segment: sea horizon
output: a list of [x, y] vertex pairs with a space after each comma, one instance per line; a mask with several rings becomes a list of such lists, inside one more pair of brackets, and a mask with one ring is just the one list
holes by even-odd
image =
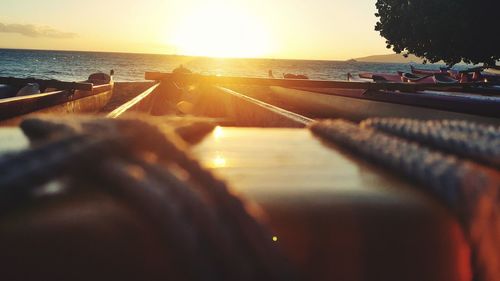
[[[149, 55], [164, 56], [186, 57], [197, 58], [220, 59], [238, 59], [261, 60], [282, 60], [305, 61], [332, 61], [336, 62], [347, 61], [357, 58], [343, 59], [319, 59], [297, 58], [282, 58], [269, 56], [253, 57], [224, 57], [193, 55], [170, 53], [143, 52], [117, 51], [110, 51], [88, 50], [82, 50], [60, 49], [48, 49], [26, 48], [16, 48], [0, 47], [0, 50], [25, 51], [60, 52], [90, 53], [119, 54]], [[377, 56], [392, 55], [390, 54], [378, 54]]]
[[164, 54], [91, 51], [48, 50], [0, 48], [0, 76], [17, 77], [33, 77], [43, 79], [53, 79], [69, 81], [77, 81], [84, 80], [93, 72], [108, 72], [113, 68], [116, 81], [143, 81], [145, 71], [170, 72], [181, 64], [197, 73], [209, 75], [266, 77], [271, 69], [279, 77], [285, 73], [305, 74], [311, 79], [324, 80], [346, 80], [347, 73], [409, 71], [410, 64], [426, 68], [436, 68], [444, 64], [395, 63], [329, 60], [286, 59], [266, 58], [226, 58]]

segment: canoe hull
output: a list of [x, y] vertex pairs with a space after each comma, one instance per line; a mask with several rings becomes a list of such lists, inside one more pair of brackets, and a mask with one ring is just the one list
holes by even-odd
[[76, 91], [72, 93], [69, 91], [59, 91], [30, 96], [5, 99], [0, 101], [0, 126], [15, 126], [19, 124], [23, 118], [31, 114], [68, 114], [91, 113], [97, 113], [108, 103], [111, 98], [113, 91], [113, 84], [95, 86], [92, 91]]
[[306, 115], [322, 118], [342, 118], [354, 121], [360, 121], [368, 118], [377, 117], [390, 117], [411, 118], [423, 120], [438, 119], [459, 119], [491, 123], [500, 123], [500, 120], [496, 118], [463, 113], [411, 105], [394, 103], [362, 98], [349, 97], [348, 95], [357, 96], [363, 95], [361, 90], [342, 90], [340, 95], [318, 93], [301, 89], [295, 89], [279, 87], [270, 87], [276, 98], [291, 106], [295, 110], [297, 110]]

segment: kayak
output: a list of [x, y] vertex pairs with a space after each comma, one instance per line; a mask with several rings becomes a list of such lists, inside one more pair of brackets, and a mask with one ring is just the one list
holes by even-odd
[[29, 114], [38, 113], [56, 113], [60, 114], [75, 113], [96, 113], [107, 104], [111, 97], [113, 92], [113, 84], [112, 75], [108, 75], [103, 73], [96, 73], [89, 76], [88, 80], [81, 82], [67, 82], [52, 80], [46, 80], [27, 78], [0, 77], [0, 126], [6, 126], [17, 125], [23, 118]]
[[[264, 91], [269, 92], [268, 96], [284, 109], [311, 117], [340, 117], [356, 121], [373, 117], [406, 117], [426, 120], [435, 118], [448, 119], [480, 120], [490, 123], [500, 123], [500, 97], [496, 96], [492, 89], [476, 84], [457, 84], [383, 83], [377, 83], [338, 81], [287, 79], [276, 79], [245, 77], [233, 77], [198, 75], [177, 75], [166, 73], [146, 73], [146, 79], [153, 80], [162, 80], [186, 83], [202, 83], [206, 85], [223, 86], [231, 89], [231, 85], [252, 85], [252, 90], [258, 97], [258, 92]], [[213, 109], [222, 107], [226, 104], [233, 104], [230, 110], [241, 113], [245, 111], [243, 105], [234, 104], [224, 99], [218, 99], [207, 94], [207, 98], [199, 101], [199, 106]], [[211, 117], [221, 117], [221, 114], [210, 114]], [[249, 118], [258, 114], [248, 114]], [[212, 102], [217, 99], [217, 103]]]

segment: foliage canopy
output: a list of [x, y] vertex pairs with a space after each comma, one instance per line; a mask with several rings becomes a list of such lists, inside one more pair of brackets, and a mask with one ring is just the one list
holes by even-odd
[[500, 6], [500, 0], [377, 0], [376, 5], [378, 11], [376, 15], [379, 19], [375, 27], [386, 40], [387, 48], [392, 48], [396, 53], [413, 54], [433, 63], [442, 60], [450, 66], [461, 62], [477, 64], [482, 63], [488, 66], [495, 65], [500, 58], [500, 28], [498, 21]]

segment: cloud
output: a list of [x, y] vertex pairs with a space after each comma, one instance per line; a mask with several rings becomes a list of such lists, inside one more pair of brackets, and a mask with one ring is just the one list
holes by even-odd
[[78, 35], [76, 33], [66, 32], [60, 31], [50, 27], [46, 26], [39, 26], [31, 24], [12, 24], [0, 23], [0, 33], [15, 33], [34, 38], [39, 37], [61, 39], [75, 38]]

